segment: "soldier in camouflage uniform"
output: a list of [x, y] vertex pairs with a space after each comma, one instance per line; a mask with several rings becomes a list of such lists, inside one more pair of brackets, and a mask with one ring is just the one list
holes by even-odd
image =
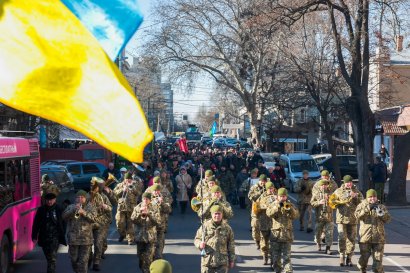
[[164, 198], [161, 193], [162, 191], [162, 186], [159, 184], [155, 184], [149, 188], [151, 192], [152, 199], [152, 206], [161, 220], [156, 228], [157, 233], [157, 237], [155, 246], [154, 259], [162, 259], [162, 255], [164, 247], [165, 241], [165, 233], [168, 216], [172, 209], [168, 198]]
[[135, 244], [134, 239], [134, 228], [133, 224], [131, 220], [131, 215], [135, 206], [137, 205], [137, 202], [141, 193], [140, 187], [133, 182], [132, 177], [130, 173], [126, 173], [124, 177], [124, 181], [120, 183], [115, 187], [114, 192], [118, 200], [118, 204], [116, 216], [115, 216], [117, 228], [120, 235], [118, 241], [122, 242], [126, 236], [129, 245]]
[[215, 185], [211, 188], [210, 193], [211, 193], [213, 198], [204, 200], [203, 205], [202, 203], [203, 209], [201, 208], [197, 211], [198, 217], [205, 220], [203, 221], [210, 220], [212, 217], [210, 210], [213, 205], [220, 205], [223, 209], [223, 218], [226, 220], [231, 219], [233, 216], [233, 211], [231, 206], [229, 202], [227, 202], [223, 195], [223, 193], [220, 187], [216, 185]]
[[260, 249], [260, 224], [258, 219], [253, 208], [256, 206], [259, 206], [258, 202], [260, 202], [258, 200], [265, 191], [265, 185], [267, 181], [267, 177], [264, 174], [259, 177], [259, 182], [251, 187], [249, 191], [248, 196], [249, 200], [252, 202], [251, 217], [252, 237], [256, 243], [257, 245], [257, 249]]
[[[296, 207], [287, 200], [287, 190], [281, 187], [278, 191], [277, 200], [267, 208], [266, 215], [272, 219], [271, 236], [271, 267], [276, 273], [283, 272], [289, 273], [293, 272], [291, 261], [291, 244], [294, 239], [292, 221], [299, 217], [299, 213]], [[281, 264], [281, 259], [283, 260], [283, 264]], [[285, 208], [287, 204], [288, 208]]]
[[[222, 164], [220, 168], [220, 172], [219, 170], [216, 175], [216, 179], [219, 181], [219, 185], [221, 188], [223, 193], [228, 194], [228, 197], [231, 196], [229, 194], [234, 192], [234, 191], [236, 187], [235, 182], [235, 178], [232, 173], [231, 171], [227, 170], [226, 165], [224, 164]], [[230, 202], [230, 199], [228, 198], [228, 199]]]
[[96, 213], [94, 207], [88, 202], [87, 204], [87, 193], [81, 189], [76, 195], [76, 203], [68, 206], [63, 213], [63, 218], [67, 224], [67, 234], [69, 249], [68, 251], [74, 272], [79, 273], [86, 273], [88, 270], [88, 263], [93, 242], [92, 228], [92, 224], [95, 223], [96, 217]]
[[276, 190], [272, 182], [267, 182], [265, 185], [266, 191], [261, 195], [260, 200], [260, 207], [258, 212], [256, 215], [258, 220], [260, 224], [260, 231], [261, 235], [260, 236], [261, 240], [260, 243], [262, 255], [263, 255], [264, 265], [268, 265], [268, 262], [270, 258], [270, 232], [272, 224], [271, 218], [266, 215], [266, 210], [276, 199]]
[[[325, 170], [324, 169], [321, 173], [321, 179], [318, 181], [323, 180], [329, 181], [328, 182], [328, 192], [333, 193], [338, 187], [337, 183], [332, 179], [331, 179], [329, 171]], [[320, 191], [320, 186], [316, 182], [313, 186], [312, 191], [312, 195], [315, 194], [316, 191]]]
[[65, 234], [65, 226], [62, 219], [62, 210], [56, 203], [56, 195], [53, 193], [49, 193], [45, 195], [45, 200], [46, 204], [40, 207], [37, 211], [34, 220], [32, 231], [32, 238], [33, 242], [38, 241], [38, 245], [42, 248], [47, 261], [47, 273], [56, 273], [56, 262], [58, 249], [60, 244], [66, 245]]
[[[109, 200], [111, 204], [112, 208], [113, 207], [117, 205], [117, 199], [115, 195], [113, 190], [107, 184], [107, 182], [105, 182], [104, 188], [102, 192]], [[106, 251], [108, 247], [108, 243], [107, 241], [108, 235], [106, 238], [105, 236], [103, 243], [103, 247], [101, 257], [103, 259], [105, 259], [105, 251]], [[112, 216], [113, 211], [112, 211], [109, 225], [107, 226], [110, 226], [112, 222], [113, 214]]]
[[92, 177], [91, 182], [91, 195], [90, 202], [94, 207], [96, 211], [96, 221], [93, 225], [94, 251], [93, 266], [93, 270], [100, 271], [100, 262], [103, 251], [104, 242], [108, 236], [109, 227], [111, 223], [112, 217], [112, 206], [107, 196], [102, 193], [104, 186], [105, 181], [97, 177]]
[[321, 243], [322, 241], [321, 236], [324, 231], [325, 237], [326, 248], [325, 253], [331, 255], [330, 249], [333, 242], [333, 210], [328, 204], [328, 200], [331, 193], [329, 189], [329, 181], [325, 180], [320, 180], [314, 185], [318, 185], [318, 190], [314, 191], [312, 195], [311, 204], [315, 210], [316, 216], [315, 237], [315, 241], [317, 245], [319, 251], [321, 251]]
[[[167, 213], [161, 216], [165, 226], [165, 229], [164, 231], [166, 234], [168, 227], [169, 216], [172, 212], [172, 208], [173, 198], [171, 192], [169, 192], [168, 188], [166, 185], [162, 184], [162, 180], [158, 177], [154, 177], [153, 181], [154, 185], [157, 184], [161, 186], [160, 189], [160, 194], [162, 197], [165, 203], [169, 204], [171, 205], [169, 213]], [[144, 192], [148, 192], [152, 194], [152, 187], [150, 187]]]
[[384, 224], [389, 222], [391, 220], [391, 216], [384, 205], [379, 203], [377, 197], [377, 192], [373, 189], [371, 189], [366, 192], [366, 199], [361, 202], [357, 207], [355, 213], [356, 218], [360, 221], [360, 226], [359, 233], [360, 239], [359, 243], [360, 253], [360, 257], [357, 266], [362, 273], [366, 273], [369, 257], [372, 256], [373, 260], [372, 270], [376, 273], [384, 273], [382, 261], [384, 252], [385, 236]]
[[195, 190], [198, 195], [198, 197], [202, 198], [202, 197], [207, 190], [209, 189], [208, 186], [208, 181], [212, 179], [215, 181], [212, 170], [208, 170], [206, 171], [205, 172], [205, 176], [202, 180], [197, 183]]
[[59, 195], [61, 191], [57, 185], [56, 186], [52, 180], [51, 182], [51, 180], [47, 174], [44, 174], [42, 177], [41, 186], [40, 184], [41, 191], [41, 195], [43, 199], [43, 204], [44, 202], [44, 196], [48, 193], [53, 193], [57, 196]]
[[194, 242], [195, 246], [202, 251], [203, 249], [205, 253], [201, 258], [201, 273], [225, 273], [228, 271], [228, 267], [233, 269], [235, 258], [235, 246], [233, 230], [226, 221], [223, 220], [223, 208], [218, 205], [214, 205], [211, 209], [212, 219], [206, 221], [197, 231]]
[[303, 172], [303, 177], [297, 181], [294, 190], [298, 195], [298, 200], [297, 202], [300, 215], [299, 219], [300, 225], [299, 231], [304, 231], [305, 223], [305, 212], [307, 215], [307, 233], [313, 232], [312, 225], [312, 208], [310, 202], [312, 195], [312, 190], [314, 183], [309, 177], [309, 173], [306, 169]]
[[142, 196], [142, 202], [135, 207], [132, 213], [131, 218], [136, 227], [135, 240], [137, 244], [137, 252], [139, 259], [139, 267], [143, 273], [149, 273], [149, 267], [152, 262], [154, 257], [155, 245], [156, 238], [157, 234], [156, 227], [160, 225], [160, 217], [157, 213], [156, 209], [152, 206], [150, 193], [144, 193]]
[[354, 214], [357, 206], [363, 199], [361, 192], [353, 184], [352, 177], [346, 174], [343, 178], [343, 185], [333, 193], [336, 197], [335, 202], [342, 202], [336, 209], [336, 221], [338, 232], [338, 242], [340, 258], [340, 266], [352, 266], [351, 258], [354, 253], [355, 246], [355, 242], [357, 235], [357, 226], [358, 222]]

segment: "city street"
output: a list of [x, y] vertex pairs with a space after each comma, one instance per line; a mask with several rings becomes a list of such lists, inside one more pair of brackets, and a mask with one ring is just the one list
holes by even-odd
[[[199, 224], [198, 218], [190, 209], [186, 215], [180, 215], [177, 210], [170, 218], [169, 230], [166, 236], [165, 258], [173, 264], [173, 272], [200, 272], [200, 251], [193, 246], [193, 239]], [[406, 208], [394, 208], [390, 209], [393, 219], [391, 223], [386, 226], [387, 239], [388, 243], [385, 247], [385, 256], [384, 260], [385, 272], [410, 272], [410, 224], [407, 220], [410, 210], [409, 206]], [[295, 241], [292, 247], [292, 259], [294, 272], [357, 272], [357, 267], [338, 267], [338, 255], [328, 256], [317, 252], [313, 240], [313, 233], [308, 234], [298, 230], [298, 222], [294, 221]], [[260, 254], [251, 238], [248, 212], [236, 207], [234, 217], [230, 223], [234, 230], [235, 235], [237, 259], [236, 267], [229, 272], [271, 272], [268, 266], [264, 266]], [[103, 260], [101, 273], [118, 272], [124, 273], [133, 272], [139, 272], [136, 251], [136, 247], [117, 242], [118, 235], [113, 224], [110, 231], [107, 258]], [[45, 259], [40, 248], [36, 249], [15, 265], [14, 273], [43, 273], [46, 267]], [[72, 272], [66, 247], [61, 247], [57, 262], [57, 273], [63, 273]], [[337, 232], [335, 227], [335, 240], [332, 249], [336, 254], [337, 246]], [[356, 245], [356, 254], [353, 259], [355, 264], [358, 258], [358, 249]], [[293, 193], [291, 199], [295, 199]]]

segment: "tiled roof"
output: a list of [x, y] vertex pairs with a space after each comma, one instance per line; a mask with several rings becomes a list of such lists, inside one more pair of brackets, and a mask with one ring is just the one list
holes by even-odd
[[407, 131], [397, 125], [397, 122], [393, 121], [385, 121], [381, 120], [381, 123], [383, 127], [384, 133], [384, 134], [389, 135], [403, 135], [407, 133]]
[[398, 107], [394, 107], [380, 110], [376, 111], [375, 114], [376, 122], [379, 121], [383, 127], [384, 133], [384, 134], [389, 135], [403, 135], [407, 133], [407, 130], [403, 129], [404, 128], [399, 127], [397, 123], [399, 115], [401, 112], [401, 108], [399, 105]]

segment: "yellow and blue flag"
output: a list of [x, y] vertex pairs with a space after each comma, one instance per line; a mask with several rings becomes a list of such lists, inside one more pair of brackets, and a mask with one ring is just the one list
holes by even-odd
[[210, 137], [214, 137], [213, 136], [217, 131], [217, 123], [218, 122], [214, 121], [210, 130], [209, 135]]
[[18, 0], [0, 0], [0, 102], [19, 110], [51, 120], [77, 130], [107, 148], [133, 162], [141, 162], [143, 158], [143, 149], [152, 139], [153, 135], [148, 126], [142, 109], [127, 81], [112, 61], [125, 45], [141, 22], [142, 18], [135, 1], [121, 0], [99, 1], [81, 0], [38, 0], [34, 1]]

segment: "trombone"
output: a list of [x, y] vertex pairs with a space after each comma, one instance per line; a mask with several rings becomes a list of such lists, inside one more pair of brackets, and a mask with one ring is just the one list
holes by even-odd
[[109, 173], [108, 172], [108, 177], [106, 181], [105, 182], [104, 186], [107, 187], [108, 187], [112, 184], [115, 183], [119, 183], [119, 182], [115, 177], [113, 174]]

